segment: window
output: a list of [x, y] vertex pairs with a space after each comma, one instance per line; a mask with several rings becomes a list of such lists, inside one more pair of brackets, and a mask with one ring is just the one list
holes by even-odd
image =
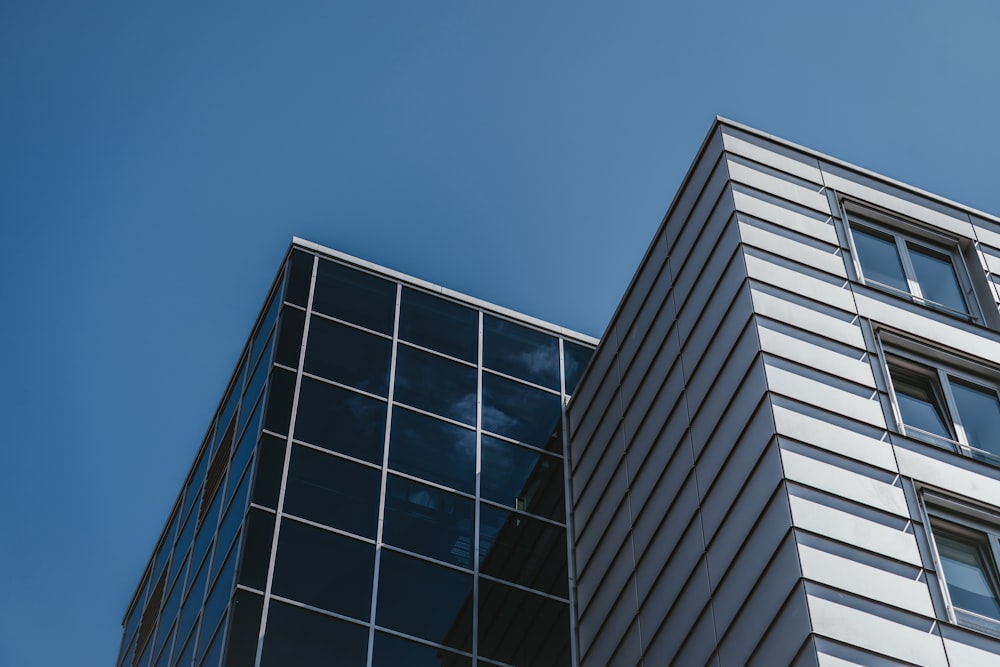
[[921, 363], [910, 356], [888, 353], [886, 359], [900, 424], [905, 434], [918, 437], [929, 436], [934, 440], [943, 439], [952, 443], [963, 453], [1000, 464], [1000, 396], [995, 383], [964, 371]]
[[1000, 527], [996, 523], [997, 518], [985, 510], [963, 505], [954, 500], [926, 493], [925, 501], [933, 543], [938, 574], [950, 617], [953, 622], [996, 635], [1000, 633], [1000, 578], [997, 567], [1000, 562]]
[[870, 217], [861, 217], [849, 209], [850, 229], [854, 252], [861, 279], [867, 284], [907, 297], [916, 302], [973, 320], [978, 319], [971, 282], [957, 241], [904, 223], [880, 214], [868, 213]]

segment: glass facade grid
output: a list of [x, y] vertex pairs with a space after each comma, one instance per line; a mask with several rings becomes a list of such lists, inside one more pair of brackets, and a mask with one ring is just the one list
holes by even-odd
[[[323, 664], [329, 636], [341, 637], [336, 654], [343, 664], [379, 665], [406, 655], [413, 665], [540, 664], [531, 654], [546, 655], [547, 665], [569, 664], [571, 649], [561, 423], [566, 390], [577, 381], [588, 349], [580, 343], [386, 277], [294, 248], [235, 373], [194, 470], [172, 513], [161, 554], [157, 551], [126, 621], [120, 665], [309, 664]], [[508, 651], [496, 647], [496, 628], [508, 626], [511, 599], [545, 627]], [[152, 638], [139, 643], [144, 598], [160, 607]], [[171, 587], [157, 589], [161, 567]]]

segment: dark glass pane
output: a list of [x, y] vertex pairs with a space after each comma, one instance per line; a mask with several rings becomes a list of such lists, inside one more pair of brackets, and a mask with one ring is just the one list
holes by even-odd
[[183, 586], [177, 585], [171, 593], [166, 602], [160, 614], [159, 622], [155, 637], [153, 641], [155, 652], [158, 655], [165, 642], [169, 639], [169, 634], [174, 628], [175, 617], [179, 609], [181, 595]]
[[374, 539], [377, 526], [381, 476], [381, 471], [300, 446], [293, 446], [287, 482], [284, 511], [309, 520]]
[[559, 397], [507, 379], [483, 373], [483, 393], [482, 424], [484, 429], [538, 447], [546, 447], [553, 433], [560, 423], [561, 415], [561, 407]]
[[387, 396], [391, 344], [389, 340], [328, 320], [315, 316], [311, 319], [305, 363], [306, 372], [336, 381], [381, 396]]
[[[220, 443], [226, 438], [232, 438], [234, 431], [230, 431], [230, 426], [240, 399], [239, 386], [236, 386], [230, 396], [229, 396], [217, 423], [212, 447], [213, 451], [218, 450]], [[230, 439], [228, 444], [232, 444]]]
[[[192, 664], [195, 642], [194, 632], [188, 636], [188, 640], [180, 652], [180, 657], [173, 663], [177, 666], [189, 667]], [[183, 635], [178, 633], [178, 645], [182, 640]]]
[[216, 493], [213, 500], [202, 521], [198, 529], [195, 540], [194, 552], [194, 563], [199, 563], [204, 556], [208, 553], [211, 542], [215, 535], [219, 510], [221, 506], [222, 494]]
[[203, 625], [202, 638], [199, 643], [201, 649], [206, 645], [208, 638], [207, 633], [211, 632], [221, 619], [233, 591], [233, 575], [237, 558], [235, 548], [226, 557], [221, 572], [208, 595], [203, 612]]
[[257, 403], [253, 405], [247, 404], [241, 410], [239, 424], [237, 432], [242, 434], [238, 448], [246, 447], [251, 450], [255, 443], [260, 430], [262, 400], [258, 398]]
[[564, 355], [565, 390], [567, 394], [572, 394], [594, 352], [593, 349], [563, 339]]
[[261, 667], [364, 667], [367, 659], [368, 628], [277, 601], [270, 604], [260, 663]]
[[204, 481], [211, 453], [208, 447], [203, 447], [197, 466], [188, 482], [182, 515], [186, 515], [197, 503], [200, 499], [202, 482]]
[[558, 341], [554, 337], [502, 319], [484, 314], [483, 351], [483, 365], [488, 368], [557, 390], [559, 389], [559, 372]]
[[903, 269], [895, 241], [892, 237], [878, 235], [856, 228], [852, 228], [852, 234], [858, 254], [858, 259], [866, 281], [874, 281], [897, 289], [909, 293], [909, 287]]
[[[272, 339], [272, 332], [273, 326], [276, 320], [281, 303], [278, 299], [274, 299], [269, 305], [265, 317], [256, 333], [249, 358], [249, 366], [252, 367], [256, 365], [261, 358], [265, 345], [269, 345]], [[264, 355], [265, 362], [269, 355]], [[237, 391], [240, 389], [237, 384]]]
[[300, 391], [295, 430], [295, 438], [309, 443], [374, 463], [381, 463], [383, 456], [387, 404], [363, 395], [308, 378], [303, 378]]
[[946, 413], [936, 374], [929, 368], [927, 374], [918, 373], [890, 366], [890, 373], [901, 417], [905, 425], [909, 426], [950, 439], [954, 437], [947, 423]]
[[312, 275], [314, 257], [310, 254], [295, 250], [291, 253], [290, 262], [284, 300], [305, 307], [307, 306], [309, 291]]
[[191, 545], [194, 532], [197, 521], [197, 512], [192, 512], [189, 516], [179, 535], [176, 548], [181, 553]]
[[222, 649], [224, 633], [224, 623], [220, 623], [219, 627], [212, 639], [212, 643], [206, 651], [201, 663], [201, 667], [216, 667], [219, 665]]
[[[235, 539], [243, 522], [249, 484], [250, 475], [248, 472], [239, 488], [239, 492], [227, 512], [220, 527], [217, 539], [217, 553], [222, 554], [229, 550]], [[221, 564], [221, 559], [218, 554], [212, 564], [212, 572], [213, 578], [218, 571]]]
[[247, 526], [238, 578], [238, 582], [246, 586], [260, 590], [264, 590], [266, 582], [268, 567], [270, 559], [275, 519], [274, 515], [252, 507], [247, 516]]
[[363, 620], [369, 617], [374, 565], [374, 546], [337, 534], [291, 520], [282, 519], [273, 583], [273, 590], [276, 595], [300, 601], [313, 606]]
[[475, 447], [475, 432], [434, 418], [401, 408], [394, 408], [390, 438], [389, 463], [390, 468], [469, 493], [474, 493], [476, 456]]
[[318, 267], [313, 307], [315, 311], [386, 334], [392, 334], [395, 306], [396, 284], [370, 274], [364, 273], [330, 261], [321, 260]]
[[536, 450], [518, 446], [487, 436], [482, 437], [482, 449], [481, 494], [483, 498], [512, 508], [537, 514], [560, 521], [564, 520], [565, 514], [563, 461]]
[[245, 422], [247, 415], [253, 406], [257, 401], [267, 377], [270, 366], [266, 362], [257, 365], [254, 370], [247, 385], [246, 392], [244, 396], [244, 404], [243, 409], [244, 413], [241, 417], [241, 422]]
[[408, 288], [404, 288], [402, 293], [400, 311], [399, 338], [473, 363], [477, 362], [478, 342], [478, 315], [477, 311], [429, 294]]
[[[175, 626], [171, 624], [165, 633], [168, 639], [157, 645], [158, 656], [155, 663], [154, 662], [155, 667], [166, 667], [169, 663], [170, 646], [173, 633]], [[161, 631], [163, 621], [161, 619]]]
[[373, 667], [471, 667], [471, 658], [438, 647], [430, 646], [380, 632], [376, 632], [374, 641], [373, 660]]
[[568, 608], [566, 604], [482, 578], [479, 585], [479, 654], [485, 657], [512, 664], [530, 666], [562, 667], [570, 665]]
[[394, 397], [396, 401], [472, 425], [475, 425], [476, 411], [477, 369], [400, 344], [397, 351]]
[[287, 434], [290, 417], [291, 413], [295, 382], [295, 373], [277, 368], [271, 374], [271, 387], [267, 399], [264, 423], [264, 428], [280, 434]]
[[286, 444], [284, 440], [266, 434], [261, 439], [258, 449], [259, 453], [252, 502], [276, 510], [282, 477]]
[[180, 623], [178, 627], [178, 637], [186, 637], [194, 626], [194, 623], [202, 606], [206, 583], [208, 567], [207, 563], [203, 563], [198, 573], [194, 576], [192, 585], [183, 606], [180, 617]]
[[944, 534], [934, 534], [951, 601], [956, 608], [1000, 620], [1000, 605], [992, 578], [988, 570], [987, 559], [983, 557], [986, 550], [985, 535], [981, 541]]
[[227, 487], [227, 493], [231, 493], [233, 487], [240, 479], [254, 451], [256, 442], [256, 435], [252, 429], [245, 432], [243, 436], [237, 445], [230, 464], [230, 472]]
[[229, 667], [243, 667], [254, 664], [256, 654], [262, 609], [262, 597], [244, 590], [237, 589], [233, 599], [230, 616], [231, 622], [225, 657], [223, 664]]
[[465, 650], [471, 649], [473, 576], [385, 549], [382, 553], [376, 624], [432, 641]]
[[482, 573], [563, 597], [567, 597], [567, 542], [564, 528], [533, 518], [486, 505], [480, 505], [480, 569]]
[[181, 565], [173, 565], [172, 568], [170, 586], [176, 585], [179, 588], [183, 589], [184, 583], [184, 579], [189, 561], [189, 552], [179, 553], [174, 555], [175, 562], [179, 562]]
[[472, 565], [472, 548], [474, 529], [474, 501], [445, 491], [390, 474], [387, 483], [384, 534], [383, 538], [385, 542], [399, 547], [471, 569]]
[[303, 311], [287, 307], [282, 312], [277, 344], [274, 358], [274, 362], [297, 369], [301, 348], [305, 315]]
[[963, 297], [953, 263], [950, 256], [910, 244], [910, 257], [923, 297], [944, 305], [961, 312], [968, 312], [968, 308]]
[[970, 383], [953, 379], [951, 383], [956, 405], [968, 443], [971, 446], [995, 455], [1000, 455], [1000, 443], [996, 442], [1000, 431], [1000, 404], [995, 390]]

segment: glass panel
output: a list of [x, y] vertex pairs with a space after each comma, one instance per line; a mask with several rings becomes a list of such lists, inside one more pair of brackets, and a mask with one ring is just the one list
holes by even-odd
[[216, 532], [217, 520], [222, 497], [222, 493], [216, 493], [211, 505], [199, 527], [195, 540], [194, 555], [194, 562], [198, 564], [208, 551], [212, 540]]
[[[250, 451], [256, 442], [260, 429], [262, 399], [258, 401], [253, 407], [247, 406], [245, 411], [241, 411], [239, 430], [242, 434], [238, 448], [245, 448]], [[236, 456], [241, 456], [247, 453], [237, 452]], [[249, 413], [249, 423], [245, 422]]]
[[273, 590], [276, 595], [300, 601], [312, 606], [364, 620], [369, 618], [374, 565], [374, 546], [360, 541], [291, 520], [282, 519], [274, 573]]
[[534, 518], [485, 505], [480, 505], [480, 569], [482, 573], [563, 597], [567, 597], [567, 545], [565, 529]]
[[180, 623], [177, 637], [186, 637], [189, 631], [194, 627], [194, 623], [202, 606], [208, 568], [207, 563], [203, 563], [201, 568], [198, 573], [194, 577], [190, 592], [184, 603], [180, 618]]
[[249, 460], [254, 452], [257, 436], [256, 429], [250, 429], [245, 431], [237, 446], [230, 465], [230, 472], [227, 484], [227, 500], [231, 492], [233, 487], [239, 480], [247, 466]]
[[179, 610], [183, 587], [182, 582], [178, 582], [173, 588], [168, 597], [160, 614], [160, 624], [156, 641], [156, 645], [160, 646], [166, 636], [168, 628], [173, 622], [175, 617]]
[[948, 423], [936, 376], [930, 369], [926, 375], [889, 366], [889, 370], [901, 416], [905, 425], [909, 426], [950, 439], [954, 438]]
[[311, 319], [305, 363], [306, 372], [336, 381], [381, 396], [387, 396], [391, 341], [315, 316]]
[[275, 518], [272, 514], [252, 507], [247, 516], [245, 537], [238, 580], [240, 584], [263, 591], [265, 587], [271, 551]]
[[565, 390], [567, 394], [572, 394], [593, 354], [595, 350], [563, 339], [564, 355]]
[[551, 336], [493, 316], [484, 315], [483, 350], [483, 366], [557, 390], [559, 389], [559, 367], [557, 339]]
[[910, 257], [923, 297], [944, 305], [961, 312], [968, 312], [968, 308], [964, 300], [952, 260], [949, 256], [909, 244]]
[[471, 569], [474, 526], [474, 501], [451, 493], [393, 475], [389, 475], [387, 482], [384, 533], [383, 538], [385, 542], [399, 547]]
[[860, 264], [866, 281], [874, 281], [897, 289], [906, 292], [910, 291], [903, 269], [896, 244], [893, 238], [875, 234], [856, 228], [852, 228], [852, 233]]
[[189, 516], [187, 521], [181, 530], [181, 534], [178, 536], [178, 540], [176, 548], [179, 553], [186, 549], [191, 545], [195, 527], [197, 522], [197, 513], [192, 512]]
[[[194, 651], [195, 639], [193, 633], [189, 637], [187, 642], [181, 652], [181, 657], [176, 660], [174, 664], [178, 666], [182, 666], [187, 667], [191, 665]], [[180, 643], [182, 635], [178, 632], [178, 644]]]
[[478, 315], [477, 311], [429, 294], [408, 288], [403, 288], [400, 309], [399, 338], [473, 363], [477, 362], [478, 340]]
[[206, 601], [203, 614], [203, 626], [202, 637], [199, 643], [199, 650], [205, 647], [208, 638], [208, 633], [212, 632], [221, 619], [232, 593], [233, 587], [233, 576], [236, 560], [236, 549], [233, 549], [227, 557], [219, 575]]
[[432, 641], [465, 650], [471, 650], [473, 576], [386, 549], [382, 552], [376, 624]]
[[395, 306], [396, 284], [370, 274], [364, 273], [330, 261], [321, 260], [318, 267], [313, 305], [315, 311], [386, 334], [392, 334]]
[[265, 435], [261, 439], [258, 449], [259, 453], [257, 466], [256, 470], [252, 502], [269, 508], [276, 509], [279, 495], [285, 455], [285, 441], [273, 436]]
[[517, 665], [543, 665], [557, 667], [568, 666], [570, 662], [569, 645], [569, 621], [567, 605], [563, 603], [481, 578], [479, 585], [479, 654], [485, 657]]
[[946, 534], [934, 534], [950, 597], [954, 607], [992, 618], [1000, 619], [1000, 604], [998, 604], [997, 593], [991, 580], [984, 557], [986, 547], [985, 543]]
[[315, 522], [374, 539], [376, 535], [381, 477], [381, 471], [296, 445], [292, 449], [286, 491], [284, 511]]
[[995, 390], [958, 380], [952, 379], [951, 383], [956, 405], [968, 443], [973, 447], [1000, 456], [1000, 443], [997, 439], [1000, 432], [1000, 404]]
[[[278, 299], [274, 299], [269, 305], [265, 318], [261, 324], [261, 328], [256, 332], [249, 359], [249, 364], [251, 368], [258, 363], [266, 343], [270, 341], [273, 326], [277, 316], [281, 303]], [[237, 394], [239, 390], [239, 384], [236, 388]]]
[[284, 300], [305, 307], [307, 306], [310, 285], [312, 277], [313, 255], [296, 250], [291, 253], [289, 270]]
[[221, 653], [224, 634], [224, 623], [220, 623], [213, 638], [210, 646], [206, 652], [200, 667], [217, 667], [219, 664]]
[[[219, 549], [223, 551], [227, 550], [231, 544], [243, 522], [244, 514], [251, 475], [247, 473], [244, 477], [234, 498], [220, 526], [218, 539]], [[219, 563], [215, 562], [212, 570], [217, 571]]]
[[242, 667], [254, 664], [256, 653], [262, 608], [262, 597], [244, 590], [237, 589], [233, 599], [230, 616], [231, 622], [225, 657], [223, 664], [229, 667]]
[[471, 667], [471, 658], [444, 649], [415, 642], [377, 631], [375, 635], [373, 654], [373, 667]]
[[382, 463], [387, 404], [369, 397], [309, 378], [302, 378], [296, 419], [295, 438], [330, 450], [340, 452], [373, 463]]
[[286, 307], [282, 312], [277, 345], [276, 347], [274, 361], [283, 365], [293, 368], [297, 368], [301, 349], [305, 315], [303, 311]]
[[196, 468], [193, 473], [188, 483], [184, 503], [184, 511], [182, 514], [186, 515], [197, 502], [200, 498], [201, 486], [204, 479], [211, 453], [208, 446], [201, 450], [201, 455]]
[[[482, 424], [484, 429], [537, 447], [546, 447], [561, 418], [561, 409], [559, 397], [507, 379], [484, 372], [483, 377], [483, 393]], [[561, 453], [561, 444], [556, 451]]]
[[240, 429], [242, 425], [245, 421], [252, 407], [256, 402], [266, 380], [268, 373], [270, 367], [268, 363], [260, 363], [254, 370], [247, 385], [246, 392], [244, 396], [243, 412], [240, 422]]
[[367, 659], [368, 630], [365, 626], [357, 625], [274, 600], [270, 605], [260, 663], [261, 667], [329, 667], [333, 665], [348, 667], [364, 667]]
[[477, 372], [474, 368], [400, 344], [398, 348], [394, 393], [394, 399], [400, 402], [471, 425], [475, 424], [476, 412]]
[[267, 399], [266, 409], [264, 421], [264, 428], [280, 434], [287, 434], [291, 413], [295, 381], [295, 373], [276, 368], [271, 375], [271, 387]]
[[475, 490], [475, 432], [452, 424], [401, 408], [394, 408], [390, 438], [389, 465], [393, 469], [472, 494]]
[[483, 498], [512, 508], [537, 514], [563, 522], [565, 517], [563, 461], [533, 449], [518, 446], [487, 436], [482, 437], [482, 449], [481, 494]]

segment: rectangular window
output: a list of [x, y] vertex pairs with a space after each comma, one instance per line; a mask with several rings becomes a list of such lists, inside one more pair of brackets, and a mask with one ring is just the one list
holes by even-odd
[[936, 567], [951, 620], [961, 625], [984, 631], [994, 635], [1000, 634], [1000, 574], [997, 567], [1000, 562], [1000, 525], [996, 524], [997, 517], [982, 509], [964, 506], [957, 501], [926, 493], [925, 501], [935, 553]]
[[971, 375], [964, 371], [920, 362], [911, 357], [888, 353], [886, 359], [900, 425], [905, 434], [913, 436], [927, 435], [954, 443], [961, 452], [1000, 464], [1000, 396], [997, 383], [993, 380]]
[[971, 320], [978, 319], [972, 287], [958, 242], [935, 233], [923, 230], [880, 214], [858, 215], [851, 206], [847, 213], [852, 243], [861, 279], [867, 284], [905, 296], [916, 302]]

